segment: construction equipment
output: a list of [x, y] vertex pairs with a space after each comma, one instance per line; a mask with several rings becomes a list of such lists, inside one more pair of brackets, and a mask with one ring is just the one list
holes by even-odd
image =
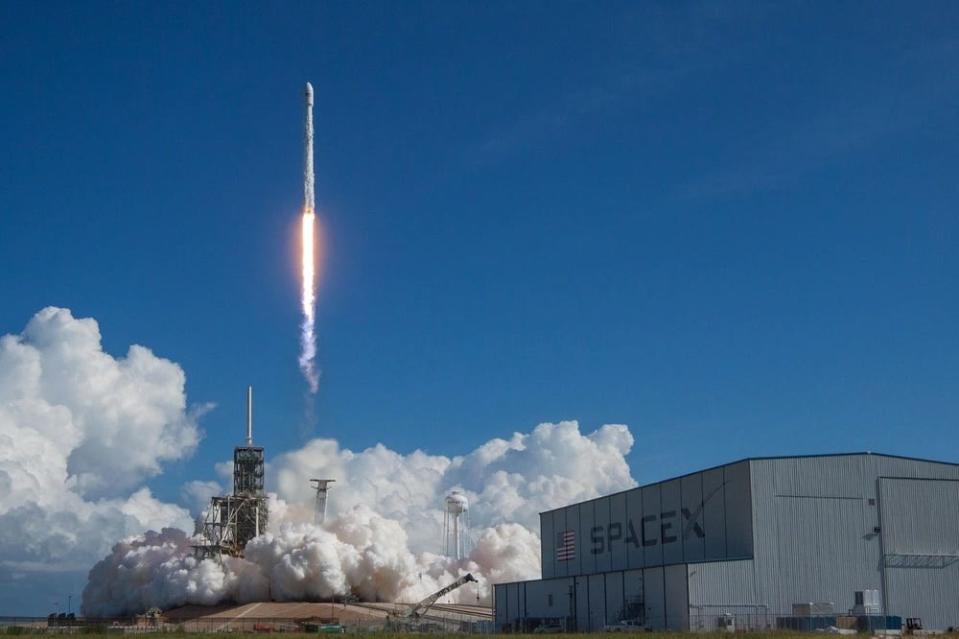
[[391, 616], [396, 620], [411, 621], [419, 620], [422, 616], [426, 615], [431, 607], [443, 596], [470, 582], [477, 582], [477, 579], [470, 573], [467, 574], [408, 608], [407, 610], [393, 613]]

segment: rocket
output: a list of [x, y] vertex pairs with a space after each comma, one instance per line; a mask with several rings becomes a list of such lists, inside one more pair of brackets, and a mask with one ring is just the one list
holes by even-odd
[[305, 106], [304, 143], [304, 204], [303, 211], [304, 215], [313, 215], [315, 205], [314, 184], [313, 149], [313, 87], [308, 81], [304, 88]]
[[310, 387], [310, 393], [316, 393], [318, 388], [318, 373], [315, 366], [316, 346], [315, 333], [315, 229], [315, 213], [313, 147], [313, 87], [307, 82], [304, 88], [305, 110], [304, 133], [304, 201], [301, 219], [302, 265], [302, 281], [301, 304], [303, 319], [301, 326], [301, 353], [299, 357], [299, 365]]

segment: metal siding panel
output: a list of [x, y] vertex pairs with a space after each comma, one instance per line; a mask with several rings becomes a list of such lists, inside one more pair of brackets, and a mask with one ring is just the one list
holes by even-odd
[[577, 555], [580, 559], [580, 570], [581, 574], [587, 574], [595, 572], [595, 555], [592, 554], [593, 545], [591, 541], [591, 531], [594, 525], [594, 502], [588, 502], [580, 504], [580, 530], [577, 539]]
[[605, 602], [605, 579], [603, 574], [597, 574], [588, 576], [589, 582], [589, 630], [594, 631], [602, 630], [605, 624], [606, 609]]
[[572, 578], [565, 578], [561, 579], [555, 579], [548, 583], [547, 595], [553, 594], [553, 606], [549, 608], [547, 600], [547, 605], [551, 617], [555, 619], [566, 619], [572, 617], [574, 613], [572, 606], [573, 604], [571, 590], [573, 583]]
[[662, 545], [660, 541], [660, 528], [659, 514], [661, 510], [660, 486], [658, 484], [643, 488], [643, 516], [640, 522], [640, 528], [637, 532], [644, 547], [644, 566], [657, 566], [662, 565], [663, 556], [662, 551]]
[[589, 629], [589, 608], [588, 585], [588, 577], [580, 576], [575, 579], [576, 613], [576, 629], [581, 632]]
[[703, 519], [702, 490], [702, 474], [699, 473], [682, 478], [682, 519], [683, 557], [686, 562], [701, 561], [704, 557]]
[[881, 517], [888, 609], [891, 614], [920, 617], [927, 629], [941, 629], [959, 626], [959, 509], [959, 480], [881, 478], [879, 482]]
[[525, 620], [529, 617], [526, 604], [526, 589], [528, 585], [528, 582], [521, 582], [518, 586], [518, 601], [521, 618]]
[[864, 565], [862, 548], [866, 531], [862, 530], [863, 512], [863, 500], [855, 498], [824, 498], [779, 496], [777, 500], [780, 537], [778, 570], [783, 584], [780, 606], [784, 609], [796, 602], [832, 601], [837, 610], [844, 611], [854, 606], [853, 593], [857, 590], [879, 587], [877, 568]]
[[547, 617], [549, 613], [548, 599], [546, 591], [546, 581], [539, 580], [525, 583], [525, 613], [528, 618], [533, 619]]
[[624, 618], [624, 592], [623, 571], [613, 571], [605, 574], [606, 618], [606, 624], [613, 624], [618, 622]]
[[665, 629], [666, 625], [665, 610], [664, 576], [663, 567], [645, 568], [643, 579], [647, 626], [652, 629]]
[[709, 560], [726, 558], [725, 513], [725, 497], [723, 473], [723, 468], [718, 468], [703, 472], [704, 516], [704, 558]]
[[508, 584], [508, 593], [507, 597], [508, 601], [508, 605], [510, 612], [510, 621], [514, 623], [521, 620], [523, 616], [519, 596], [519, 584]]
[[[928, 580], [929, 571], [913, 571], [919, 581], [899, 584], [900, 591], [915, 595], [916, 599], [896, 609], [892, 602], [903, 602], [889, 578], [893, 569], [886, 570], [888, 584], [883, 588], [881, 537], [886, 536], [890, 524], [882, 523], [882, 533], [876, 534], [883, 499], [878, 499], [878, 505], [869, 505], [868, 498], [877, 498], [878, 475], [959, 478], [959, 467], [953, 465], [893, 458], [876, 455], [854, 455], [754, 460], [750, 462], [752, 500], [754, 575], [756, 591], [773, 612], [789, 612], [792, 603], [818, 599], [832, 600], [837, 610], [842, 611], [852, 606], [853, 591], [869, 588], [881, 589], [889, 603], [889, 613], [906, 616], [922, 602], [935, 601], [936, 596], [959, 582], [955, 577], [942, 587]], [[893, 512], [904, 512], [905, 506], [891, 506]], [[951, 594], [954, 609], [959, 596]]]
[[761, 629], [774, 623], [775, 614], [770, 614], [765, 598], [757, 596], [754, 567], [754, 560], [688, 564], [689, 604], [689, 627], [693, 630], [717, 630], [719, 617], [726, 611], [737, 616], [737, 627], [756, 629]]
[[798, 495], [803, 496], [830, 497], [842, 498], [847, 497], [861, 498], [863, 494], [863, 456], [832, 456], [804, 458], [798, 460], [799, 477]]
[[555, 562], [555, 535], [554, 518], [563, 511], [554, 511], [540, 514], [541, 539], [542, 575], [544, 579], [549, 579], [556, 575]]
[[632, 570], [624, 572], [624, 577], [625, 589], [624, 594], [626, 607], [624, 618], [642, 621], [645, 620], [645, 600], [643, 586], [643, 570]]
[[[549, 619], [560, 620], [570, 616], [570, 609], [571, 603], [569, 593], [569, 587], [572, 582], [571, 578], [558, 578], [547, 580], [526, 582], [526, 616], [531, 619]], [[550, 595], [552, 595], [552, 604], [550, 604]]]
[[591, 551], [594, 555], [595, 561], [595, 570], [600, 573], [611, 570], [611, 555], [608, 543], [608, 533], [611, 520], [610, 515], [611, 498], [602, 498], [594, 501], [594, 529], [599, 528], [598, 534], [601, 541], [598, 545], [591, 543]]
[[494, 586], [494, 597], [495, 619], [496, 628], [501, 629], [505, 625], [509, 623], [509, 616], [507, 592], [507, 586], [503, 584], [498, 584]]
[[670, 564], [683, 562], [681, 495], [681, 481], [676, 479], [661, 483], [660, 532], [659, 536], [663, 549], [663, 564]]
[[665, 597], [666, 625], [668, 629], [676, 631], [688, 630], [688, 614], [689, 610], [688, 593], [688, 581], [687, 568], [684, 563], [665, 567], [664, 579], [665, 585], [664, 593]]
[[610, 568], [614, 570], [622, 570], [627, 567], [626, 540], [628, 533], [628, 523], [626, 515], [626, 493], [619, 493], [610, 497], [610, 522], [607, 532], [608, 551], [610, 555]]
[[872, 531], [875, 514], [865, 502], [866, 486], [875, 480], [867, 477], [865, 456], [823, 456], [818, 457], [766, 460], [751, 462], [752, 489], [760, 492], [752, 502], [759, 511], [752, 516], [756, 526], [753, 553], [756, 560], [756, 587], [768, 600], [771, 610], [778, 612], [789, 611], [793, 603], [807, 601], [832, 601], [836, 610], [843, 611], [853, 606], [853, 591], [880, 587], [881, 580], [878, 557], [878, 540]]
[[768, 604], [775, 612], [779, 612], [780, 593], [782, 576], [778, 571], [779, 551], [779, 540], [776, 503], [777, 484], [776, 461], [758, 460], [750, 463], [750, 473], [752, 504], [755, 575], [756, 592], [763, 593], [762, 601], [750, 602]]
[[644, 550], [642, 545], [640, 535], [642, 514], [643, 516], [642, 489], [633, 489], [627, 493], [627, 508], [629, 520], [628, 529], [631, 542], [627, 544], [627, 550], [628, 566], [631, 568], [639, 568], [644, 566]]
[[726, 557], [731, 559], [748, 558], [752, 556], [752, 521], [750, 487], [749, 466], [748, 462], [742, 462], [737, 464], [726, 466], [724, 470], [725, 492], [725, 511]]
[[882, 530], [885, 554], [959, 555], [959, 483], [953, 480], [898, 479], [882, 478], [879, 484], [882, 497], [883, 521]]

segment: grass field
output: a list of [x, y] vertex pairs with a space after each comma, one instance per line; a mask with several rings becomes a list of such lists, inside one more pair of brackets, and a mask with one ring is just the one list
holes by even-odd
[[[646, 632], [633, 634], [623, 633], [596, 633], [575, 633], [579, 637], [631, 637], [635, 639], [676, 639], [683, 636], [695, 637], [710, 636], [715, 639], [726, 636], [726, 633], [683, 632]], [[345, 633], [350, 637], [358, 639], [367, 637], [381, 639], [392, 637], [398, 639], [432, 637], [439, 639], [447, 637], [451, 639], [463, 639], [471, 635], [432, 633], [427, 634], [417, 633]], [[821, 639], [829, 635], [825, 633], [775, 632], [760, 632], [736, 633], [748, 639], [799, 639], [817, 637]], [[209, 639], [210, 633], [164, 632], [141, 633], [147, 636], [161, 634], [172, 638], [195, 639]], [[26, 637], [56, 634], [63, 633], [37, 633], [25, 628], [7, 628], [5, 634]], [[102, 637], [106, 639], [116, 639], [121, 633], [108, 633], [82, 632], [83, 637]], [[240, 633], [218, 632], [215, 636], [225, 639], [232, 637], [250, 637], [260, 633]], [[291, 639], [303, 639], [307, 637], [317, 637], [321, 634], [292, 633], [275, 633]], [[543, 635], [526, 635], [514, 634], [503, 636], [512, 639], [542, 639]], [[944, 634], [935, 636], [944, 639], [959, 639], [959, 634]], [[856, 636], [868, 637], [867, 633]]]

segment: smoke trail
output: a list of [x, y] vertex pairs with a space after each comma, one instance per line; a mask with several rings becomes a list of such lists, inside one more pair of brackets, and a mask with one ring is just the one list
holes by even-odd
[[315, 327], [315, 206], [313, 156], [313, 120], [312, 116], [313, 98], [313, 88], [308, 82], [305, 88], [304, 168], [304, 206], [301, 227], [302, 259], [302, 279], [301, 306], [303, 317], [301, 328], [301, 353], [299, 357], [299, 366], [309, 385], [310, 393], [315, 394], [318, 389], [318, 374], [315, 364], [316, 350]]

